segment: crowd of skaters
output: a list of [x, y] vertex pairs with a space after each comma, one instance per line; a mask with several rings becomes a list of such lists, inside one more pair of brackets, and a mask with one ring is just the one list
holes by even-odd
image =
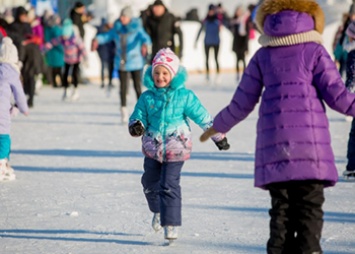
[[[21, 73], [24, 89], [28, 99], [28, 106], [33, 107], [37, 87], [44, 81], [55, 87], [63, 87], [63, 100], [76, 100], [79, 96], [77, 88], [79, 83], [84, 80], [80, 71], [80, 66], [87, 64], [87, 50], [83, 43], [85, 35], [84, 24], [91, 21], [93, 17], [82, 2], [78, 1], [74, 3], [66, 18], [62, 20], [60, 16], [50, 10], [46, 10], [41, 17], [37, 16], [34, 7], [30, 5], [22, 6], [7, 10], [0, 15], [0, 27], [3, 36], [8, 36], [12, 39], [18, 50], [20, 60], [22, 64]], [[97, 37], [101, 38], [111, 30], [117, 29], [114, 24], [120, 23], [122, 28], [120, 32], [121, 38], [126, 29], [136, 29], [137, 25], [142, 27], [143, 31], [149, 36], [150, 42], [143, 42], [147, 47], [147, 52], [140, 52], [145, 64], [151, 64], [154, 55], [162, 48], [169, 47], [181, 58], [183, 57], [183, 35], [180, 25], [182, 18], [171, 13], [161, 0], [156, 0], [140, 13], [140, 17], [134, 17], [132, 10], [119, 13], [119, 17], [102, 18], [101, 23], [97, 28]], [[253, 25], [250, 18], [255, 5], [249, 5], [247, 9], [242, 6], [238, 6], [232, 19], [227, 15], [221, 3], [208, 5], [209, 12], [201, 21], [197, 14], [195, 20], [201, 22], [201, 31], [205, 30], [206, 79], [209, 79], [209, 68], [208, 63], [209, 51], [213, 49], [216, 61], [217, 70], [219, 74], [218, 54], [220, 41], [219, 32], [223, 25], [233, 33], [234, 40], [231, 48], [236, 54], [237, 60], [236, 69], [238, 81], [241, 70], [238, 63], [242, 62], [245, 69], [245, 56], [248, 51], [248, 40], [253, 37]], [[119, 40], [100, 42], [96, 48], [100, 59], [101, 67], [101, 87], [113, 88], [112, 80], [114, 74], [117, 70], [120, 83], [121, 113], [125, 111], [125, 93], [131, 76], [138, 98], [141, 92], [141, 79], [143, 67], [139, 65], [132, 69], [119, 62], [125, 56], [130, 62], [129, 55], [130, 47], [124, 44], [118, 45]], [[122, 26], [123, 17], [128, 17], [128, 23]], [[69, 91], [70, 82], [74, 88]], [[209, 38], [217, 38], [211, 42]], [[108, 84], [104, 83], [108, 77]], [[121, 119], [126, 120], [126, 115]], [[177, 41], [173, 38], [177, 35]], [[126, 70], [130, 73], [125, 75]]]

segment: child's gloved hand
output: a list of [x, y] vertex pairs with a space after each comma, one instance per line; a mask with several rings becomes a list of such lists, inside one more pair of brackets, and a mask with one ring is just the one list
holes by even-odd
[[226, 137], [225, 136], [222, 140], [218, 141], [215, 142], [215, 143], [219, 150], [227, 150], [231, 147], [230, 146]]
[[138, 137], [144, 134], [145, 129], [144, 128], [143, 124], [139, 121], [135, 121], [135, 122], [129, 125], [129, 132], [132, 136], [137, 137]]

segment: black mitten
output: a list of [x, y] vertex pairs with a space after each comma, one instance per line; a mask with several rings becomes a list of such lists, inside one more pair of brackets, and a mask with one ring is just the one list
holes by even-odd
[[228, 142], [226, 137], [221, 140], [216, 142], [215, 143], [219, 150], [227, 150], [231, 147], [230, 146]]
[[143, 134], [145, 130], [143, 124], [139, 121], [137, 121], [135, 122], [129, 126], [129, 133], [133, 136], [138, 137], [142, 135], [143, 135]]

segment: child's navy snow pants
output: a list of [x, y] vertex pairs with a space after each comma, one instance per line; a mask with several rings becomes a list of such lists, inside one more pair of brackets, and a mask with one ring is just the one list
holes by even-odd
[[165, 162], [161, 163], [151, 158], [145, 157], [144, 162], [144, 173], [141, 180], [150, 211], [154, 213], [160, 213], [161, 217], [161, 226], [181, 226], [181, 199], [180, 176], [181, 170], [184, 163], [183, 161], [175, 162]]

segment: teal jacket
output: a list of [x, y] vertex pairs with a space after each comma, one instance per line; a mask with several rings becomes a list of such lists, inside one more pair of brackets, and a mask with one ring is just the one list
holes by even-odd
[[[64, 49], [63, 45], [59, 44], [59, 45], [54, 46], [49, 50], [45, 53], [45, 58], [46, 62], [49, 67], [63, 67], [64, 65]], [[46, 27], [44, 31], [44, 38], [45, 42], [50, 42], [54, 39], [59, 37], [62, 36], [62, 28], [58, 26], [54, 26], [52, 27]]]
[[147, 45], [147, 46], [151, 45], [151, 40], [149, 36], [145, 31], [143, 27], [141, 19], [137, 18], [132, 18], [130, 23], [124, 26], [119, 19], [114, 23], [114, 27], [106, 33], [98, 34], [96, 38], [99, 44], [104, 44], [109, 42], [114, 41], [116, 49], [114, 63], [115, 69], [123, 71], [131, 71], [140, 70], [144, 67], [146, 60], [144, 56], [142, 55], [141, 50], [143, 44]]
[[198, 98], [192, 91], [185, 88], [185, 84], [187, 76], [186, 71], [182, 66], [167, 88], [156, 88], [152, 76], [152, 67], [148, 67], [144, 75], [143, 83], [148, 88], [140, 97], [130, 118], [130, 125], [137, 121], [141, 121], [145, 128], [145, 132], [142, 138], [142, 149], [145, 156], [161, 162], [182, 161], [189, 159], [192, 147], [191, 130], [189, 123], [189, 118], [204, 130], [212, 126], [213, 121], [212, 117], [203, 106]]

